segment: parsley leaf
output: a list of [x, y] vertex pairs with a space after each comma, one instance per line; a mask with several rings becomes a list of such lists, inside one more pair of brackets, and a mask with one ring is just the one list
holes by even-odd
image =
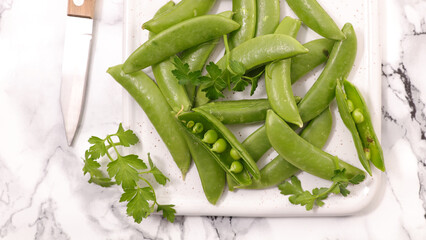
[[173, 207], [175, 206], [173, 205], [158, 205], [157, 210], [157, 212], [162, 211], [163, 217], [167, 219], [169, 222], [173, 223], [175, 219], [175, 215], [176, 211]]
[[107, 171], [110, 177], [115, 178], [117, 183], [122, 185], [123, 189], [131, 188], [135, 187], [137, 182], [139, 179], [139, 175], [138, 170], [148, 169], [146, 165], [137, 155], [130, 154], [132, 155], [122, 156], [118, 155], [116, 160], [110, 162], [107, 166]]
[[332, 185], [328, 188], [316, 188], [312, 190], [312, 193], [303, 189], [300, 181], [296, 176], [292, 176], [290, 180], [279, 185], [278, 187], [282, 195], [289, 195], [289, 201], [293, 204], [298, 205], [305, 206], [306, 210], [312, 210], [314, 206], [322, 207], [325, 204], [323, 200], [327, 199], [330, 193], [343, 195], [345, 197], [351, 193], [347, 188], [349, 183], [358, 184], [364, 180], [365, 176], [363, 175], [357, 175], [350, 179], [345, 176], [346, 169], [342, 169], [338, 169], [334, 171], [335, 175], [330, 179], [333, 181]]
[[[132, 154], [122, 156], [118, 150], [117, 146], [128, 147], [139, 142], [138, 138], [134, 132], [130, 130], [124, 130], [121, 123], [116, 133], [108, 135], [103, 139], [96, 137], [91, 137], [89, 141], [92, 145], [85, 153], [83, 172], [85, 176], [88, 172], [90, 175], [89, 183], [94, 183], [104, 187], [108, 187], [114, 184], [121, 185], [124, 192], [120, 198], [120, 202], [127, 202], [127, 214], [133, 217], [135, 222], [139, 223], [145, 218], [155, 211], [155, 206], [157, 206], [157, 211], [163, 211], [163, 216], [170, 221], [174, 221], [174, 213], [177, 212], [173, 209], [174, 205], [160, 205], [157, 201], [154, 189], [150, 182], [142, 176], [151, 173], [159, 184], [164, 185], [169, 180], [154, 164], [148, 152], [148, 159], [150, 170], [146, 171], [140, 171], [148, 169], [147, 165], [137, 155]], [[101, 164], [96, 159], [106, 155], [110, 161], [106, 167], [106, 171], [109, 177], [101, 170]], [[109, 152], [110, 148], [114, 150], [116, 158], [114, 159]], [[114, 143], [113, 137], [117, 137], [119, 141]], [[141, 182], [145, 182], [147, 186], [140, 186]]]
[[93, 159], [97, 159], [103, 156], [107, 153], [107, 149], [105, 145], [105, 139], [101, 139], [97, 137], [93, 136], [88, 140], [88, 142], [93, 145], [89, 148], [89, 152], [91, 156]]
[[150, 167], [150, 171], [153, 175], [155, 179], [159, 184], [163, 185], [167, 184], [166, 183], [169, 179], [154, 165], [151, 158], [149, 152], [148, 154], [148, 159]]
[[124, 131], [124, 130], [121, 123], [120, 122], [119, 128], [116, 134], [116, 135], [119, 139], [121, 144], [126, 147], [133, 145], [139, 142], [139, 140], [137, 136], [130, 130]]
[[88, 172], [90, 175], [89, 183], [94, 183], [103, 187], [109, 187], [115, 184], [115, 182], [112, 182], [110, 177], [109, 179], [99, 168], [102, 166], [99, 163], [92, 158], [89, 151], [86, 151], [85, 154], [84, 164], [83, 171], [85, 176]]
[[175, 56], [173, 60], [173, 65], [174, 65], [176, 69], [172, 70], [172, 74], [178, 79], [179, 84], [184, 85], [191, 84], [197, 86], [201, 84], [203, 80], [199, 78], [202, 76], [201, 71], [190, 72], [189, 66], [187, 63], [183, 63], [181, 59], [179, 57]]
[[128, 189], [127, 188], [120, 198], [120, 202], [127, 201], [127, 214], [133, 217], [136, 223], [141, 223], [142, 219], [148, 217], [151, 213], [153, 209], [152, 208], [148, 201], [154, 201], [155, 197], [152, 191], [149, 187], [142, 188], [138, 188]]

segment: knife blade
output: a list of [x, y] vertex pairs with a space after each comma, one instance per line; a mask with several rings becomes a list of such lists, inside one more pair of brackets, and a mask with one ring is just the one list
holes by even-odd
[[60, 100], [66, 135], [68, 145], [72, 144], [76, 132], [79, 126], [85, 95], [86, 86], [88, 75], [88, 70], [92, 37], [93, 23], [95, 0], [68, 0], [68, 9], [67, 14], [65, 35], [63, 59], [62, 65], [61, 88], [61, 95]]

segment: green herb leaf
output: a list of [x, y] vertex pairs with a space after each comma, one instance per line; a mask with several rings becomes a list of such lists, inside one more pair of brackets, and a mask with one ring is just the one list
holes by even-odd
[[234, 83], [232, 90], [237, 91], [244, 91], [245, 89], [249, 84], [248, 82], [244, 80], [241, 76], [233, 76], [230, 81]]
[[175, 56], [173, 60], [173, 65], [174, 65], [176, 69], [172, 70], [172, 74], [175, 76], [179, 83], [179, 84], [184, 85], [191, 84], [196, 86], [200, 85], [203, 81], [199, 78], [202, 76], [201, 71], [199, 71], [191, 72], [187, 63], [183, 63], [181, 59], [179, 57]]
[[175, 215], [176, 211], [173, 207], [175, 206], [173, 205], [162, 205], [158, 204], [157, 211], [158, 212], [162, 211], [163, 217], [166, 218], [169, 222], [173, 223], [175, 219]]
[[169, 179], [154, 165], [149, 153], [148, 154], [148, 159], [150, 167], [150, 171], [153, 175], [155, 179], [159, 184], [163, 185], [167, 184], [166, 183]]
[[89, 148], [89, 150], [90, 154], [93, 159], [97, 159], [103, 156], [107, 153], [107, 149], [105, 145], [105, 140], [94, 136], [93, 136], [87, 141], [93, 145]]
[[122, 185], [123, 189], [134, 188], [136, 184], [139, 179], [139, 174], [138, 170], [148, 169], [146, 165], [137, 155], [130, 154], [132, 155], [122, 156], [118, 155], [116, 161], [110, 162], [107, 166], [107, 172], [112, 179], [114, 177], [117, 183]]
[[116, 135], [119, 139], [121, 144], [126, 147], [133, 145], [139, 142], [139, 140], [135, 133], [131, 130], [124, 131], [124, 130], [121, 123], [120, 124], [118, 130], [116, 134]]
[[88, 182], [93, 183], [99, 185], [103, 187], [110, 187], [110, 186], [115, 184], [115, 182], [111, 181], [111, 178], [109, 178], [99, 169], [101, 166], [99, 163], [92, 158], [89, 151], [86, 151], [85, 155], [84, 164], [83, 170], [85, 176], [88, 172], [90, 174], [90, 178]]
[[328, 188], [316, 188], [312, 190], [312, 193], [308, 191], [304, 191], [298, 178], [294, 176], [291, 177], [290, 182], [288, 181], [281, 184], [278, 187], [283, 195], [289, 195], [289, 201], [293, 204], [298, 205], [305, 206], [306, 210], [311, 210], [315, 206], [322, 207], [324, 204], [323, 200], [327, 199], [330, 193], [339, 194], [345, 197], [351, 193], [347, 188], [349, 183], [357, 184], [364, 180], [364, 175], [358, 175], [350, 179], [345, 176], [346, 169], [342, 169], [338, 169], [334, 171], [335, 174], [332, 178], [333, 184]]
[[133, 217], [135, 222], [141, 223], [142, 219], [148, 217], [152, 212], [152, 207], [148, 201], [154, 201], [155, 197], [150, 188], [146, 187], [147, 188], [131, 188], [125, 189], [125, 191], [120, 198], [120, 202], [127, 201], [127, 209], [126, 211], [128, 215]]

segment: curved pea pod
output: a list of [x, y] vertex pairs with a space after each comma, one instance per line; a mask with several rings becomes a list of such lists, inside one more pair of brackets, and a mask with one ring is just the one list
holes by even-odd
[[[243, 43], [231, 50], [230, 55], [231, 60], [242, 63], [247, 71], [266, 64], [273, 61], [292, 57], [309, 51], [295, 39], [289, 36], [282, 34], [269, 34], [253, 38]], [[200, 86], [197, 92], [196, 99], [196, 106], [200, 106], [205, 104], [210, 101], [202, 90], [204, 86]], [[224, 56], [216, 63], [222, 70], [226, 68], [226, 56]]]
[[[254, 179], [259, 178], [259, 171], [255, 163], [251, 157], [230, 131], [218, 120], [203, 110], [197, 109], [193, 112], [188, 112], [180, 114], [178, 118], [185, 124], [191, 121], [195, 123], [201, 123], [203, 130], [196, 133], [187, 128], [188, 132], [190, 132], [193, 139], [199, 142], [201, 147], [203, 147], [209, 151], [212, 157], [214, 157], [217, 162], [227, 174], [230, 174], [237, 183], [243, 185], [247, 185], [251, 183], [250, 172]], [[243, 171], [236, 173], [231, 171], [230, 168], [233, 161], [232, 158], [228, 158], [230, 154], [230, 149], [235, 149], [240, 156], [244, 166]], [[217, 139], [218, 139], [212, 147], [207, 143], [202, 141], [204, 134], [209, 130], [214, 130], [217, 134]], [[212, 151], [215, 147], [214, 145], [221, 139], [226, 148], [222, 149], [219, 151]]]
[[267, 117], [265, 122], [268, 138], [272, 146], [278, 153], [280, 155], [290, 163], [300, 169], [318, 177], [330, 180], [334, 175], [334, 171], [336, 168], [335, 161], [338, 161], [339, 168], [346, 168], [346, 176], [350, 178], [359, 174], [364, 175], [365, 173], [361, 170], [323, 151], [319, 148], [311, 144], [301, 137], [290, 128], [285, 121], [284, 121], [271, 110], [268, 110]]
[[200, 146], [200, 142], [195, 139], [187, 132], [183, 130], [193, 160], [196, 166], [200, 178], [204, 193], [207, 199], [210, 203], [214, 205], [220, 198], [223, 192], [226, 183], [225, 178], [225, 173], [210, 153], [210, 150]]
[[[372, 125], [371, 118], [368, 109], [362, 96], [358, 89], [348, 81], [344, 80], [342, 85], [338, 80], [336, 90], [336, 99], [340, 115], [345, 125], [351, 133], [358, 156], [361, 163], [368, 173], [371, 175], [370, 160], [380, 171], [385, 171], [382, 149], [379, 142]], [[358, 110], [362, 115], [361, 121], [355, 118], [359, 117], [352, 114]], [[348, 102], [354, 106], [349, 107]]]
[[[266, 90], [271, 107], [278, 115], [286, 121], [302, 127], [303, 123], [300, 117], [296, 102], [294, 98], [291, 83], [291, 78], [290, 71], [292, 62], [291, 59], [285, 59], [279, 61], [273, 62], [267, 65], [265, 73], [265, 84]], [[295, 38], [300, 28], [301, 22], [290, 17], [285, 17], [279, 25], [274, 34], [286, 34]]]
[[206, 14], [212, 7], [217, 0], [183, 0], [180, 2], [170, 10], [162, 13], [150, 20], [146, 22], [142, 25], [142, 29], [146, 29], [154, 33], [158, 33], [176, 24], [188, 19]]
[[[187, 63], [191, 72], [198, 71], [202, 70], [209, 57], [219, 42], [220, 38], [212, 40], [186, 50], [182, 52], [180, 57], [183, 63]], [[191, 103], [194, 101], [196, 88], [193, 84], [186, 84], [185, 88]], [[230, 11], [227, 11], [217, 14], [228, 18], [231, 18], [234, 14]]]
[[248, 40], [255, 36], [256, 28], [256, 0], [232, 0], [232, 8], [234, 13], [233, 20], [240, 24], [242, 26], [237, 30], [230, 33], [229, 38], [229, 44], [231, 49]]
[[280, 19], [280, 1], [278, 0], [257, 0], [257, 7], [256, 5], [257, 11], [257, 17], [256, 32], [255, 36], [258, 36], [275, 33], [274, 32], [279, 23]]
[[335, 97], [336, 79], [342, 79], [348, 76], [353, 66], [355, 60], [357, 49], [357, 40], [355, 32], [351, 23], [346, 23], [342, 30], [346, 36], [346, 39], [335, 43], [325, 67], [321, 74], [312, 87], [311, 87], [298, 105], [300, 115], [304, 123], [312, 119], [326, 109], [334, 98]]
[[[260, 170], [261, 176], [260, 180], [254, 180], [251, 185], [241, 187], [248, 189], [263, 189], [275, 186], [279, 184], [298, 172], [301, 171], [283, 158], [282, 156], [278, 155]], [[326, 143], [330, 134], [332, 126], [332, 117], [331, 112], [328, 107], [325, 111], [311, 121], [309, 123], [303, 130], [299, 135], [308, 142], [317, 147], [322, 148]]]
[[339, 28], [335, 22], [316, 0], [287, 0], [287, 2], [290, 7], [301, 20], [310, 28], [316, 32], [320, 35], [327, 38], [337, 40], [341, 40], [345, 39], [345, 35]]
[[176, 78], [171, 72], [176, 68], [173, 64], [173, 57], [166, 60], [152, 66], [153, 73], [159, 88], [169, 104], [173, 110], [173, 111], [177, 112], [182, 109], [185, 111], [189, 111], [192, 106], [192, 102], [189, 97], [184, 86], [179, 84], [178, 80]]
[[171, 113], [171, 109], [161, 92], [155, 83], [142, 71], [130, 74], [125, 74], [122, 70], [122, 66], [120, 65], [109, 68], [107, 72], [121, 85], [122, 85], [141, 107], [155, 128], [169, 150], [174, 160], [182, 173], [184, 178], [190, 166], [190, 155], [189, 150], [176, 119]]
[[264, 121], [266, 117], [266, 111], [271, 108], [268, 99], [252, 99], [248, 100], [225, 101], [211, 102], [196, 108], [201, 109], [209, 113], [214, 116], [220, 121], [224, 124], [233, 124], [252, 123]]
[[317, 39], [304, 44], [303, 46], [307, 48], [310, 51], [307, 53], [298, 55], [292, 58], [291, 71], [290, 70], [292, 84], [293, 84], [302, 77], [314, 69], [321, 64], [327, 61], [334, 45], [335, 41], [324, 38], [320, 39]]
[[129, 56], [123, 65], [123, 70], [125, 73], [129, 73], [137, 71], [162, 61], [177, 53], [207, 41], [215, 39], [239, 28], [239, 24], [225, 17], [218, 15], [206, 15], [204, 16], [196, 17], [177, 24], [159, 33], [144, 43]]

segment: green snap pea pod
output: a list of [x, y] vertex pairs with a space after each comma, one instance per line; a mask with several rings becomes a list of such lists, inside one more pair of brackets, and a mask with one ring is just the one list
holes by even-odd
[[267, 99], [246, 99], [248, 100], [226, 101], [211, 102], [196, 108], [206, 111], [214, 116], [224, 124], [231, 124], [252, 123], [257, 122], [264, 121], [266, 117], [266, 110], [270, 109], [270, 105]]
[[192, 102], [189, 98], [184, 86], [179, 84], [178, 80], [176, 78], [171, 72], [176, 68], [173, 64], [173, 57], [170, 58], [157, 64], [152, 65], [152, 70], [159, 88], [164, 96], [171, 107], [173, 111], [177, 112], [182, 109], [185, 111], [189, 111], [192, 106]]
[[[291, 59], [285, 59], [271, 63], [266, 67], [265, 82], [266, 90], [271, 107], [278, 115], [286, 121], [302, 127], [303, 123], [301, 119], [293, 93], [291, 85], [291, 77], [290, 73], [291, 65]], [[280, 24], [274, 34], [286, 34], [295, 38], [300, 28], [301, 22], [290, 17], [285, 17]]]
[[[218, 38], [213, 40], [203, 43], [199, 45], [183, 51], [180, 57], [183, 62], [188, 64], [190, 71], [197, 71], [202, 70], [209, 57], [219, 42], [220, 38]], [[192, 102], [194, 101], [196, 88], [193, 84], [186, 84], [185, 87], [189, 98]], [[233, 12], [228, 11], [217, 14], [225, 17], [230, 18], [233, 16]]]
[[207, 13], [215, 3], [215, 0], [183, 0], [180, 2], [170, 10], [163, 13], [146, 22], [141, 27], [155, 33], [158, 33], [176, 24], [191, 18], [203, 15]]
[[122, 66], [120, 65], [109, 68], [107, 72], [121, 85], [122, 85], [141, 107], [155, 128], [169, 150], [173, 158], [181, 172], [184, 178], [189, 168], [191, 160], [189, 150], [175, 117], [171, 114], [171, 109], [158, 87], [142, 70], [131, 74], [125, 74], [122, 70]]
[[[260, 180], [254, 180], [252, 184], [248, 186], [244, 186], [241, 188], [254, 189], [263, 189], [274, 186], [282, 182], [290, 177], [300, 171], [300, 170], [287, 161], [280, 155], [278, 155], [271, 161], [267, 164], [260, 170], [261, 176]], [[309, 123], [303, 130], [299, 135], [308, 142], [317, 147], [322, 148], [326, 143], [330, 134], [332, 126], [332, 117], [331, 112], [328, 107], [325, 111], [311, 121]]]
[[[231, 60], [239, 62], [244, 65], [245, 69], [250, 70], [276, 60], [287, 58], [289, 58], [309, 51], [298, 42], [298, 41], [291, 37], [283, 34], [269, 34], [253, 38], [243, 43], [231, 50], [230, 55]], [[200, 106], [205, 104], [210, 101], [202, 90], [204, 86], [202, 86], [197, 90], [196, 101], [196, 106]], [[217, 63], [220, 69], [226, 69], [226, 56], [223, 56]]]
[[175, 54], [182, 51], [198, 45], [204, 42], [215, 39], [223, 35], [233, 31], [239, 28], [239, 24], [225, 17], [218, 15], [206, 15], [204, 16], [196, 17], [177, 24], [159, 33], [144, 43], [129, 56], [123, 65], [123, 70], [125, 73], [129, 73], [137, 71], [162, 61]]
[[172, 1], [170, 1], [168, 2], [158, 9], [154, 16], [154, 18], [157, 17], [162, 14], [168, 11], [174, 7], [175, 5], [176, 4]]
[[339, 28], [335, 22], [316, 0], [287, 0], [287, 2], [290, 7], [301, 20], [310, 28], [316, 32], [320, 35], [328, 39], [341, 40], [345, 39], [345, 35]]
[[[194, 112], [188, 112], [180, 114], [178, 118], [185, 124], [191, 121], [202, 124], [204, 130], [196, 132], [187, 128], [188, 132], [190, 132], [193, 139], [199, 142], [199, 146], [208, 150], [211, 155], [228, 175], [229, 173], [237, 183], [243, 185], [251, 184], [252, 180], [249, 174], [250, 172], [254, 178], [258, 178], [259, 174], [259, 171], [255, 163], [251, 157], [234, 136], [227, 128], [211, 115], [199, 109]], [[231, 166], [233, 159], [228, 157], [230, 154], [231, 149], [235, 149], [240, 156], [244, 166], [244, 169], [238, 173], [231, 171]], [[207, 135], [209, 130], [213, 130], [217, 135], [214, 140], [216, 141], [211, 145], [209, 143], [213, 142]]]
[[[179, 84], [178, 81], [171, 72], [175, 68], [173, 64], [173, 57], [170, 58], [152, 66], [153, 73], [158, 86], [163, 95], [166, 99], [173, 111], [177, 112], [182, 109], [186, 111], [190, 110], [192, 103], [188, 97], [185, 87]], [[174, 6], [174, 2], [170, 1], [160, 8], [157, 12], [154, 17], [159, 15], [169, 10]], [[150, 32], [149, 38], [155, 37], [155, 33]]]
[[[336, 90], [336, 99], [340, 115], [344, 123], [352, 135], [359, 159], [361, 163], [368, 173], [371, 175], [370, 161], [380, 170], [385, 171], [385, 169], [382, 150], [380, 144], [373, 128], [368, 109], [362, 96], [358, 89], [348, 81], [344, 80], [342, 85], [338, 80]], [[362, 118], [353, 114], [357, 112], [361, 113]], [[353, 106], [349, 106], [350, 103]]]
[[369, 150], [371, 156], [370, 160], [376, 167], [382, 171], [385, 171], [383, 152], [380, 143], [374, 130], [368, 108], [363, 97], [361, 93], [354, 85], [346, 80], [343, 82], [346, 94], [349, 100], [351, 100], [354, 106], [355, 112], [358, 108], [362, 113], [365, 120], [359, 123], [355, 122], [362, 141], [364, 145], [365, 150]]
[[360, 174], [364, 175], [363, 171], [325, 152], [311, 144], [295, 133], [287, 124], [287, 123], [271, 110], [268, 110], [267, 117], [265, 122], [268, 138], [272, 146], [278, 153], [280, 155], [290, 163], [300, 169], [318, 177], [330, 180], [334, 175], [334, 170], [336, 169], [335, 162], [338, 161], [339, 168], [346, 168], [346, 175], [350, 178]]
[[324, 38], [320, 39], [317, 39], [309, 42], [303, 45], [305, 47], [310, 51], [307, 53], [298, 55], [293, 57], [291, 61], [292, 62], [291, 67], [291, 72], [290, 70], [292, 85], [303, 76], [321, 64], [326, 62], [334, 45], [335, 41]]
[[323, 110], [327, 108], [335, 96], [336, 79], [342, 79], [348, 76], [353, 66], [355, 60], [357, 49], [357, 40], [355, 32], [351, 23], [346, 23], [342, 30], [346, 37], [346, 39], [335, 43], [325, 67], [321, 74], [312, 87], [311, 87], [298, 105], [300, 115], [303, 121], [306, 122], [312, 119], [316, 116], [320, 114]]
[[[192, 103], [189, 98], [187, 93], [185, 87], [179, 84], [177, 79], [174, 76], [171, 71], [175, 68], [173, 64], [173, 57], [171, 57], [157, 64], [152, 65], [153, 74], [160, 90], [167, 101], [171, 107], [173, 111], [177, 112], [182, 109], [188, 111], [192, 107]], [[160, 14], [169, 10], [174, 6], [174, 2], [170, 1], [161, 7], [156, 13], [154, 17], [160, 15]], [[150, 31], [149, 36], [150, 39], [156, 35], [156, 34]]]
[[202, 185], [204, 193], [207, 199], [210, 203], [214, 205], [222, 195], [226, 183], [225, 178], [225, 173], [212, 156], [209, 150], [199, 146], [200, 143], [191, 137], [188, 132], [184, 131], [188, 146], [191, 153], [192, 158], [196, 166]]
[[274, 32], [279, 23], [280, 19], [280, 1], [278, 0], [257, 0], [257, 17], [256, 32], [255, 36], [258, 36], [275, 33]]
[[240, 24], [242, 26], [237, 30], [230, 33], [229, 40], [229, 44], [231, 49], [248, 40], [255, 36], [256, 26], [256, 0], [232, 0], [232, 8], [234, 13], [233, 20]]

